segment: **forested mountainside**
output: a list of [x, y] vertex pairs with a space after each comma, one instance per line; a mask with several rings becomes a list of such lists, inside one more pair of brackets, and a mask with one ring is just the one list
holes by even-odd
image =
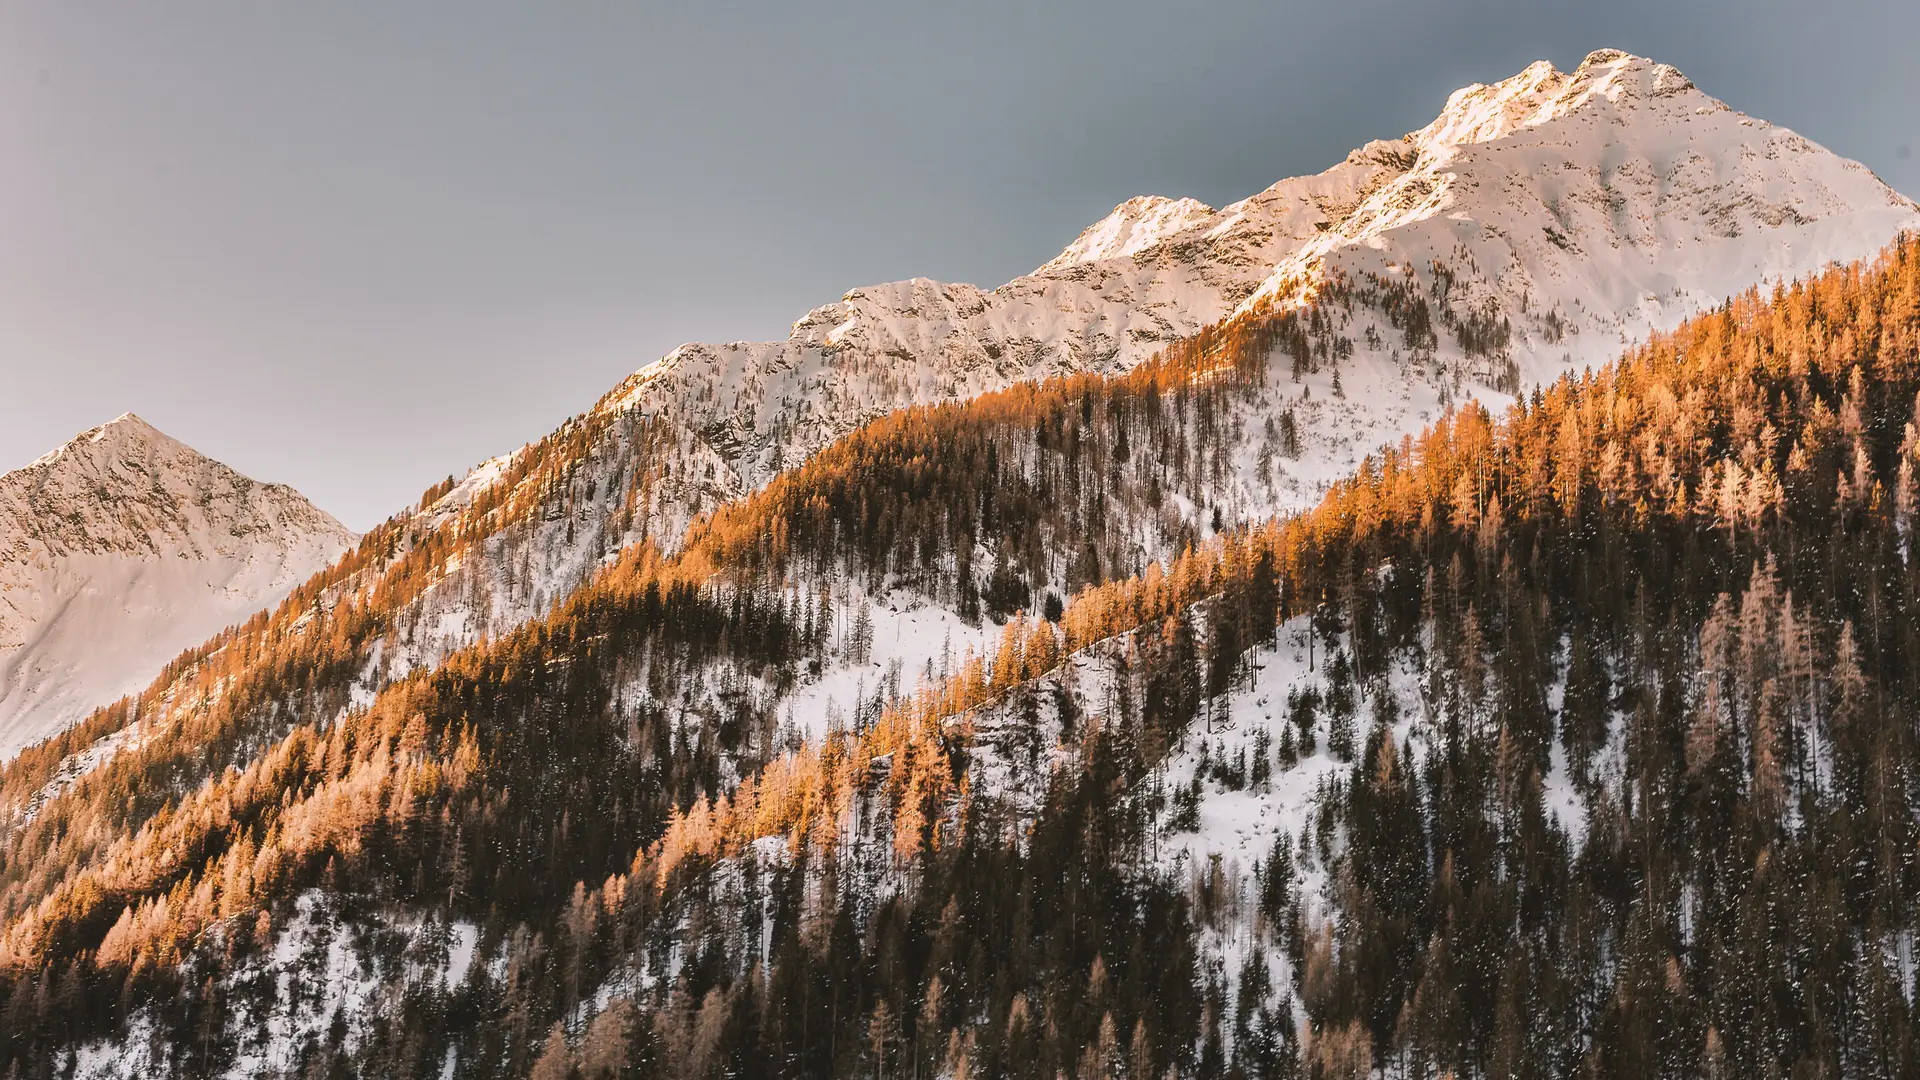
[[[1729, 303], [1597, 372], [1559, 380], [1495, 417], [1473, 403], [1368, 461], [1309, 514], [1209, 536], [1137, 573], [1085, 523], [1176, 496], [1188, 478], [1144, 449], [1195, 443], [1228, 401], [1262, 392], [1301, 314], [1232, 320], [1124, 378], [1070, 378], [905, 414], [865, 428], [759, 494], [697, 522], [680, 550], [635, 546], [549, 615], [286, 734], [129, 827], [112, 823], [126, 794], [92, 774], [9, 824], [4, 879], [5, 1054], [20, 1074], [737, 1075], [1462, 1075], [1906, 1075], [1912, 1072], [1915, 638], [1912, 533], [1920, 436], [1920, 242], [1902, 241], [1875, 262]], [[1081, 571], [1003, 560], [1038, 613], [1010, 616], [993, 647], [892, 674], [838, 724], [801, 732], [773, 704], [813, 664], [872, 647], [872, 616], [842, 620], [835, 591], [808, 588], [824, 570], [994, 602], [958, 568], [981, 521], [1058, 553], [1087, 537]], [[347, 586], [332, 611], [368, 606]]]
[[285, 485], [258, 483], [166, 436], [131, 413], [85, 432], [25, 467], [0, 475], [0, 761], [151, 682], [169, 660], [230, 624], [274, 604], [342, 553], [354, 540], [353, 533]]

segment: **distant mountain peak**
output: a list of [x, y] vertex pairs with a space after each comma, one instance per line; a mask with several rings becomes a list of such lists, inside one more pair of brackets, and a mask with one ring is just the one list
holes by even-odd
[[173, 543], [185, 543], [202, 556], [232, 547], [231, 539], [284, 528], [295, 533], [330, 533], [351, 539], [353, 533], [286, 485], [257, 482], [173, 438], [130, 411], [87, 430], [23, 467], [0, 475], [0, 555], [29, 538], [55, 553], [157, 551]]
[[0, 759], [145, 683], [174, 655], [281, 597], [347, 549], [356, 535], [288, 486], [255, 481], [164, 433], [130, 411], [80, 434], [24, 467], [0, 475]]

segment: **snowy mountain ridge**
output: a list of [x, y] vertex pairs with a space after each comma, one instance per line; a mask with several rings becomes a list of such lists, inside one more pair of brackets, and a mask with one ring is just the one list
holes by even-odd
[[342, 553], [355, 538], [352, 532], [285, 485], [259, 483], [181, 444], [130, 413], [79, 435], [28, 465], [0, 476], [0, 758], [11, 754], [145, 684], [179, 652], [276, 601]]
[[[1448, 304], [1511, 325], [1510, 357], [1527, 383], [1609, 359], [1628, 344], [1755, 284], [1792, 278], [1871, 254], [1920, 221], [1920, 209], [1863, 168], [1786, 129], [1744, 116], [1703, 93], [1674, 68], [1614, 50], [1600, 50], [1567, 74], [1542, 61], [1504, 81], [1457, 90], [1433, 123], [1396, 141], [1372, 141], [1320, 175], [1288, 179], [1217, 212], [1194, 200], [1144, 196], [1123, 203], [1038, 270], [992, 290], [918, 279], [859, 288], [799, 319], [786, 342], [686, 344], [632, 376], [599, 406], [670, 414], [705, 436], [751, 488], [867, 419], [910, 404], [966, 398], [1022, 380], [1066, 373], [1122, 371], [1205, 324], [1263, 303], [1301, 303], [1328, 274], [1427, 275], [1440, 263], [1451, 277]], [[1422, 425], [1421, 392], [1408, 386], [1383, 416], [1351, 410], [1306, 428], [1315, 478], [1342, 474], [1368, 450]], [[1408, 367], [1397, 349], [1385, 344], [1370, 349], [1396, 369]], [[1297, 508], [1317, 496], [1319, 483], [1307, 483], [1288, 504]], [[1366, 436], [1329, 447], [1327, 427]]]
[[[1508, 315], [1559, 312], [1588, 335], [1567, 349], [1578, 363], [1602, 363], [1630, 342], [1758, 283], [1792, 278], [1870, 254], [1920, 219], [1920, 209], [1858, 164], [1838, 157], [1794, 132], [1745, 116], [1703, 93], [1673, 67], [1612, 50], [1601, 50], [1566, 75], [1543, 61], [1500, 83], [1457, 90], [1437, 120], [1401, 140], [1410, 167], [1366, 196], [1352, 213], [1283, 261], [1243, 309], [1295, 282], [1336, 267], [1348, 273], [1420, 270], [1436, 261], [1459, 263], [1469, 303], [1493, 301]], [[1554, 344], [1524, 331], [1522, 352], [1536, 378], [1552, 377]]]

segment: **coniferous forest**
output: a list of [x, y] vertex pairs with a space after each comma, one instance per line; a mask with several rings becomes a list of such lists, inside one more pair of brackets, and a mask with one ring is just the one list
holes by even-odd
[[[638, 527], [654, 488], [695, 471], [666, 423], [633, 419], [609, 513], [621, 545], [541, 617], [354, 694], [409, 599], [458, 573], [463, 548], [391, 524], [282, 607], [183, 657], [155, 688], [0, 770], [0, 1067], [31, 1080], [71, 1075], [88, 1045], [144, 1056], [154, 1076], [795, 1077], [1906, 1077], [1920, 1075], [1914, 1000], [1920, 766], [1920, 240], [1905, 239], [1871, 263], [1734, 299], [1608, 365], [1524, 394], [1499, 415], [1472, 401], [1369, 460], [1308, 513], [1244, 525], [1220, 520], [1221, 491], [1253, 423], [1280, 455], [1297, 447], [1290, 416], [1247, 416], [1263, 389], [1340, 359], [1342, 336], [1379, 323], [1415, 346], [1439, 333], [1419, 288], [1334, 280], [1305, 308], [1265, 308], [1213, 327], [1124, 375], [1060, 378], [876, 419], [754, 493], [709, 508], [674, 545]], [[870, 596], [908, 593], [993, 632], [991, 644], [865, 684], [852, 716], [802, 731], [787, 705], [813, 678], [871, 647]], [[1247, 862], [1178, 858], [1243, 805], [1274, 807]], [[533, 488], [571, 492], [565, 431], [517, 465]], [[109, 764], [62, 788], [61, 761], [122, 729], [139, 733]], [[463, 509], [472, 545], [534, 512], [499, 500]], [[134, 722], [178, 713], [184, 693], [206, 700], [198, 725]], [[1499, 327], [1441, 323], [1492, 354]]]

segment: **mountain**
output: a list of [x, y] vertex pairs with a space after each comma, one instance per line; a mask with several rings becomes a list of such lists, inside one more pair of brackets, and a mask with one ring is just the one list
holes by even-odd
[[97, 707], [143, 688], [176, 654], [277, 601], [343, 552], [355, 536], [287, 486], [256, 482], [174, 440], [130, 413], [88, 431], [25, 467], [0, 476], [0, 759], [67, 727]]
[[1667, 65], [1605, 49], [1564, 75], [1543, 61], [1502, 82], [1457, 90], [1431, 124], [1398, 140], [1370, 142], [1324, 173], [1286, 180], [1216, 211], [1191, 199], [1140, 197], [1122, 204], [1037, 271], [991, 290], [919, 279], [857, 289], [803, 317], [785, 342], [686, 345], [635, 374], [599, 408], [641, 408], [673, 417], [703, 436], [748, 490], [867, 420], [908, 405], [969, 397], [1022, 380], [1076, 372], [1118, 373], [1204, 326], [1262, 304], [1302, 304], [1327, 280], [1385, 277], [1429, 292], [1433, 333], [1351, 340], [1346, 404], [1325, 393], [1300, 409], [1306, 463], [1279, 508], [1301, 509], [1373, 448], [1419, 429], [1441, 400], [1532, 384], [1611, 359], [1622, 347], [1761, 282], [1780, 282], [1872, 255], [1902, 230], [1920, 227], [1920, 208], [1867, 171], [1789, 130], [1734, 112]]
[[[1218, 211], [1189, 200], [1132, 199], [1035, 273], [993, 291], [916, 281], [859, 290], [803, 319], [785, 343], [683, 346], [544, 439], [430, 489], [274, 608], [185, 652], [158, 681], [0, 768], [0, 1049], [29, 1074], [730, 1075], [1359, 1075], [1390, 1056], [1420, 1074], [1647, 1073], [1637, 1048], [1656, 1044], [1663, 1071], [1846, 1072], [1894, 1028], [1905, 896], [1907, 834], [1861, 827], [1907, 810], [1908, 616], [1920, 309], [1914, 244], [1777, 289], [1770, 280], [1881, 251], [1916, 211], [1859, 167], [1706, 98], [1668, 67], [1600, 52], [1567, 76], [1545, 66], [1455, 95], [1434, 125]], [[1768, 1005], [1730, 971], [1780, 971]], [[1808, 891], [1805, 882], [1852, 882], [1844, 899]]]
[[[389, 675], [432, 666], [451, 650], [542, 616], [618, 552], [645, 539], [671, 552], [700, 514], [754, 491], [864, 423], [906, 407], [969, 399], [1027, 380], [1075, 374], [1117, 374], [1225, 319], [1320, 311], [1315, 329], [1269, 359], [1280, 375], [1240, 407], [1198, 483], [1114, 544], [1118, 566], [1167, 557], [1215, 528], [1305, 508], [1367, 456], [1470, 398], [1498, 406], [1523, 386], [1606, 361], [1626, 344], [1746, 289], [1869, 256], [1905, 229], [1920, 228], [1920, 209], [1864, 169], [1787, 130], [1730, 110], [1666, 65], [1606, 49], [1564, 75], [1543, 62], [1499, 83], [1456, 91], [1430, 125], [1394, 141], [1371, 141], [1322, 174], [1292, 178], [1217, 211], [1194, 200], [1144, 196], [1122, 204], [1036, 271], [991, 290], [919, 279], [859, 288], [799, 319], [784, 342], [688, 343], [629, 377], [549, 439], [482, 465], [397, 526], [449, 560], [418, 582], [404, 642], [387, 641], [366, 693]], [[1072, 585], [1060, 559], [1028, 569], [1028, 607]], [[916, 619], [922, 633], [967, 640], [948, 610]], [[985, 535], [973, 564], [987, 574], [1004, 550]], [[828, 678], [843, 708], [860, 677]], [[897, 658], [917, 665], [926, 650], [908, 647]]]

